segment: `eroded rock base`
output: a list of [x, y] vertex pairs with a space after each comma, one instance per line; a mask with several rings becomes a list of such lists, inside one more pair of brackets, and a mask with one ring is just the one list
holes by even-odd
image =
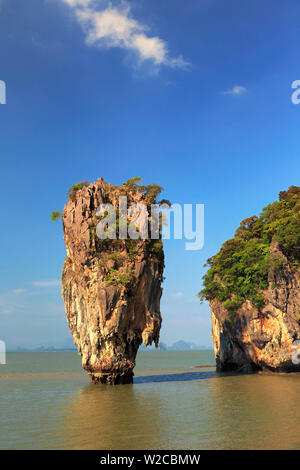
[[92, 383], [95, 384], [115, 385], [126, 384], [132, 384], [133, 382], [134, 373], [132, 372], [127, 372], [129, 373], [121, 374], [109, 374], [91, 375]]

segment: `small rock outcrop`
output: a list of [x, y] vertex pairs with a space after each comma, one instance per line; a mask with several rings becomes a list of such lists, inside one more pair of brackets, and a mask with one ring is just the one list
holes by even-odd
[[[120, 196], [127, 196], [128, 206], [137, 203], [149, 205], [154, 202], [161, 188], [155, 185], [141, 187], [136, 184], [137, 177], [122, 186], [112, 186], [99, 178], [95, 184], [79, 183], [73, 186], [69, 192], [69, 200], [63, 211], [63, 221], [64, 237], [67, 253], [62, 275], [62, 291], [68, 324], [79, 353], [82, 357], [82, 365], [93, 381], [108, 384], [131, 383], [133, 379], [133, 372], [137, 351], [142, 342], [146, 345], [154, 344], [158, 345], [161, 324], [160, 301], [162, 291], [161, 284], [163, 279], [164, 257], [161, 239], [156, 240], [146, 239], [99, 239], [96, 234], [96, 229], [99, 219], [96, 214], [97, 208], [102, 204], [110, 204], [118, 210]], [[116, 224], [117, 235], [120, 223], [117, 217]], [[132, 213], [131, 220], [136, 216]]]
[[240, 227], [236, 232], [235, 238], [224, 243], [219, 253], [208, 261], [210, 268], [204, 278], [204, 287], [199, 296], [210, 301], [212, 321], [212, 335], [214, 343], [217, 371], [238, 371], [245, 372], [267, 370], [275, 372], [285, 372], [300, 371], [300, 273], [299, 269], [300, 231], [300, 188], [292, 187], [287, 191], [280, 192], [280, 200], [266, 207], [260, 217], [253, 217], [243, 220]]

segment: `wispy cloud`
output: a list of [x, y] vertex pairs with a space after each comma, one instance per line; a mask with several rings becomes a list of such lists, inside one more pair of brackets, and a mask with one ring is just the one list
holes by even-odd
[[187, 69], [191, 65], [180, 56], [176, 58], [170, 57], [167, 44], [164, 40], [156, 36], [152, 36], [148, 34], [149, 28], [132, 17], [130, 7], [125, 1], [114, 7], [110, 2], [107, 7], [103, 9], [98, 9], [96, 0], [61, 0], [74, 9], [76, 16], [86, 35], [86, 43], [92, 46], [109, 48], [118, 47], [135, 53], [139, 62], [150, 61], [156, 66], [165, 66], [173, 68]]
[[246, 92], [247, 90], [244, 86], [238, 85], [236, 85], [232, 87], [233, 88], [221, 92], [222, 94], [233, 95], [240, 95]]
[[58, 286], [60, 285], [60, 281], [58, 280], [52, 280], [50, 281], [36, 281], [32, 283], [35, 287], [49, 287]]
[[19, 289], [15, 289], [11, 292], [15, 295], [19, 295], [27, 292], [27, 289], [23, 288], [17, 288]]
[[[0, 292], [0, 314], [11, 314], [27, 312], [27, 313], [31, 311], [36, 302], [40, 302], [36, 299], [43, 298], [43, 305], [46, 305], [47, 303], [44, 296], [49, 294], [49, 291], [41, 289], [40, 288], [59, 286], [61, 281], [57, 280], [52, 280], [50, 281], [36, 281], [31, 283], [31, 286], [39, 288], [37, 289], [31, 288], [16, 288], [5, 293]], [[51, 304], [51, 308], [54, 312], [56, 307]], [[60, 311], [62, 307], [59, 305]]]
[[185, 326], [187, 324], [187, 320], [189, 325], [195, 325], [193, 326], [201, 325], [201, 326], [205, 325], [209, 326], [211, 321], [210, 318], [208, 318], [197, 316], [188, 316], [184, 315], [184, 312], [182, 312], [182, 317], [180, 318], [173, 318], [169, 320], [170, 323], [174, 325], [181, 325]]
[[73, 7], [78, 7], [82, 6], [84, 7], [88, 7], [91, 2], [91, 0], [63, 0], [64, 2]]
[[23, 288], [18, 288], [6, 293], [0, 293], [0, 314], [9, 314], [13, 313], [17, 310], [22, 311], [24, 310], [24, 299], [27, 295], [27, 289]]
[[175, 292], [171, 294], [172, 296], [172, 297], [176, 298], [180, 298], [184, 297], [184, 296], [183, 292], [179, 291], [177, 292]]

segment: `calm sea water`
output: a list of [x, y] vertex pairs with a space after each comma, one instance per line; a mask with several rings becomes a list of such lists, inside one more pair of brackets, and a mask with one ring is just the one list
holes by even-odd
[[208, 351], [162, 352], [151, 351], [138, 353], [134, 384], [111, 387], [90, 384], [87, 374], [81, 370], [80, 359], [75, 352], [11, 353], [7, 355], [7, 365], [0, 365], [0, 449], [300, 449], [300, 409], [299, 405], [300, 375], [218, 375], [213, 368], [200, 368], [196, 366], [214, 364], [213, 353]]

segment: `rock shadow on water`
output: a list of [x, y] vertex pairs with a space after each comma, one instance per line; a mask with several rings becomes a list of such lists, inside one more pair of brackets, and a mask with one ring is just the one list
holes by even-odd
[[134, 385], [138, 385], [148, 383], [154, 383], [161, 382], [159, 383], [168, 382], [191, 381], [193, 381], [212, 378], [217, 376], [215, 371], [205, 371], [201, 372], [190, 372], [184, 373], [162, 374], [158, 375], [138, 376], [134, 378]]
[[256, 373], [254, 372], [236, 371], [218, 372], [215, 370], [210, 371], [194, 372], [188, 372], [168, 374], [160, 374], [154, 375], [138, 376], [134, 378], [133, 385], [138, 385], [148, 383], [180, 382], [191, 381], [196, 381], [201, 380], [226, 378], [243, 376], [256, 375]]

